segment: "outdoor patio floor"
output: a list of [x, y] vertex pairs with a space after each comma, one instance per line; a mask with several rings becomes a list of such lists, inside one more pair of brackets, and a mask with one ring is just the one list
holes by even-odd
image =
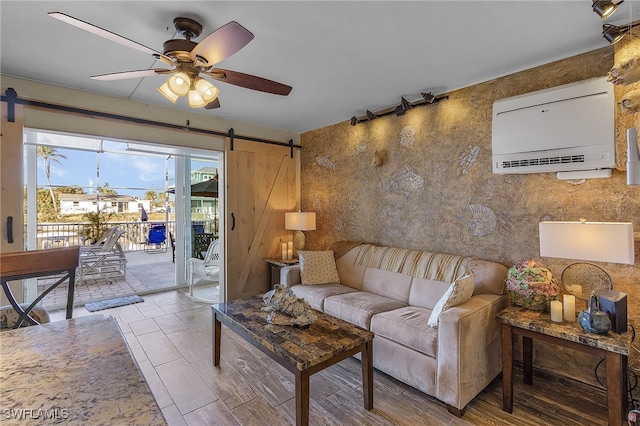
[[[104, 279], [87, 280], [77, 281], [75, 287], [74, 306], [80, 306], [90, 302], [136, 294], [141, 295], [178, 288], [175, 283], [175, 265], [172, 261], [172, 253], [170, 249], [165, 253], [147, 253], [145, 251], [125, 252], [127, 263], [125, 278], [109, 282]], [[68, 286], [66, 283], [60, 285], [45, 297], [41, 303], [48, 310], [62, 309], [66, 306]], [[199, 286], [194, 289], [194, 296], [215, 303], [218, 299], [218, 286]], [[38, 296], [58, 279], [53, 278], [38, 279]], [[187, 287], [181, 287], [187, 292]]]

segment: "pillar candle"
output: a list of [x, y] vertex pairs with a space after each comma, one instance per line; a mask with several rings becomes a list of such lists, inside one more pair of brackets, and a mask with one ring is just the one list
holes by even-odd
[[287, 255], [289, 260], [293, 259], [293, 249], [288, 249], [287, 251]]
[[559, 301], [551, 301], [550, 305], [551, 307], [551, 320], [554, 322], [562, 322], [563, 318], [563, 314], [562, 303]]
[[287, 260], [287, 247], [286, 243], [282, 243], [281, 245], [282, 257], [283, 260]]
[[575, 322], [575, 296], [564, 294], [563, 298], [564, 321]]

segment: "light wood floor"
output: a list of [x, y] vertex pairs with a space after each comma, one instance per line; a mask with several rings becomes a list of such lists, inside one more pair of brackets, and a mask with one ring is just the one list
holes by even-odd
[[[294, 386], [293, 375], [223, 326], [221, 366], [215, 369], [211, 362], [211, 309], [208, 304], [196, 302], [186, 296], [184, 289], [143, 296], [143, 303], [96, 312], [114, 316], [120, 325], [134, 356], [167, 420], [170, 425], [284, 425], [295, 424]], [[374, 373], [374, 410], [364, 411], [361, 388], [360, 363], [352, 357], [311, 377], [311, 425], [556, 425], [606, 425], [606, 392], [574, 382], [536, 375], [533, 386], [523, 385], [519, 373], [516, 377], [513, 414], [503, 413], [500, 376], [470, 403], [464, 416], [460, 419], [447, 412], [442, 403], [379, 372]], [[82, 307], [75, 309], [74, 316], [91, 315]], [[52, 312], [52, 320], [64, 319], [64, 312]]]

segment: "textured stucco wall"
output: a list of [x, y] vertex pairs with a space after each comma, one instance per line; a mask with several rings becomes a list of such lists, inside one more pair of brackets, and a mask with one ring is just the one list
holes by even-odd
[[[625, 129], [634, 125], [640, 128], [639, 114], [617, 114], [616, 132], [619, 170], [614, 170], [612, 178], [570, 182], [557, 180], [554, 174], [494, 175], [491, 166], [491, 122], [493, 102], [499, 99], [607, 74], [614, 64], [614, 47], [608, 47], [449, 93], [449, 99], [433, 105], [414, 108], [402, 116], [391, 115], [353, 126], [347, 121], [303, 134], [301, 138], [301, 206], [304, 211], [317, 211], [317, 230], [307, 232], [307, 248], [324, 249], [336, 240], [358, 240], [386, 245], [453, 253], [497, 261], [508, 266], [521, 259], [539, 258], [538, 223], [542, 220], [577, 220], [582, 217], [592, 221], [632, 221], [636, 231], [640, 231], [640, 187], [627, 187], [624, 166], [626, 159]], [[534, 361], [537, 367], [558, 372], [594, 383], [593, 368], [598, 361], [589, 356], [536, 346]], [[640, 325], [640, 242], [637, 242], [635, 266], [600, 264], [613, 276], [615, 288], [629, 293], [630, 318]], [[559, 259], [542, 259], [557, 277], [570, 262]], [[640, 82], [630, 86], [615, 88], [617, 100], [630, 90], [640, 88]], [[373, 165], [377, 153], [384, 158], [381, 166]], [[630, 362], [636, 369], [640, 364], [636, 353]], [[616, 55], [624, 46], [615, 48]]]

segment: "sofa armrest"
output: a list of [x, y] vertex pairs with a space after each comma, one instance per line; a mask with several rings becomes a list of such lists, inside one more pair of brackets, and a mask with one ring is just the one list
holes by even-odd
[[297, 284], [301, 284], [300, 265], [292, 265], [290, 266], [282, 267], [280, 271], [280, 283], [286, 287], [290, 287]]
[[498, 375], [502, 368], [500, 323], [494, 318], [496, 314], [508, 306], [508, 297], [489, 294], [480, 294], [472, 297], [469, 301], [445, 311], [440, 315], [438, 328], [437, 375], [436, 397], [446, 403], [461, 410]]

